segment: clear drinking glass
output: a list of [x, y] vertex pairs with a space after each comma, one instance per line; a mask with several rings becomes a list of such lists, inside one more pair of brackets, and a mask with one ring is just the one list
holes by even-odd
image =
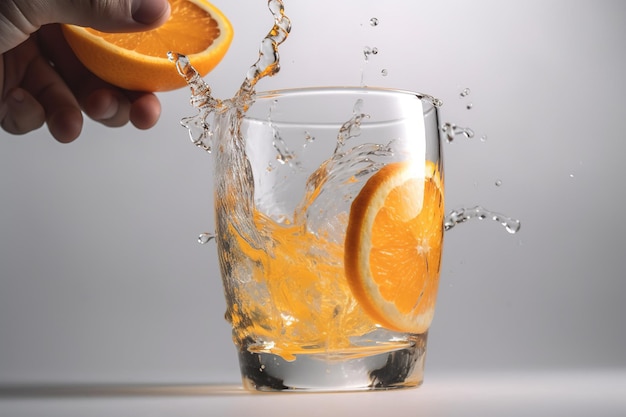
[[[214, 126], [216, 240], [227, 305], [226, 318], [232, 325], [245, 388], [265, 391], [288, 390], [328, 391], [382, 389], [417, 386], [422, 383], [427, 334], [432, 317], [438, 283], [443, 232], [443, 175], [436, 99], [407, 91], [356, 87], [296, 89], [259, 93], [246, 112], [232, 111], [215, 115]], [[363, 209], [382, 206], [403, 213], [405, 223], [369, 216]], [[404, 246], [397, 244], [408, 229], [429, 235]], [[410, 177], [412, 186], [400, 187], [395, 200], [385, 200], [394, 179], [400, 183]], [[381, 224], [401, 233], [374, 230]], [[387, 311], [381, 298], [391, 300], [392, 309]], [[373, 288], [368, 277], [377, 277]]]

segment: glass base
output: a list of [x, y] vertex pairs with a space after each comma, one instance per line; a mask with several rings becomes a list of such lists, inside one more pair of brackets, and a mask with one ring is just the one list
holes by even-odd
[[277, 355], [265, 352], [252, 352], [246, 348], [242, 348], [239, 353], [239, 358], [244, 388], [257, 391], [342, 391], [383, 390], [414, 387], [422, 385], [427, 334], [410, 336], [409, 343], [403, 343], [403, 347], [381, 352], [380, 346], [368, 353], [367, 349], [360, 349], [358, 354], [351, 352], [331, 352], [296, 355], [296, 359], [288, 361]]

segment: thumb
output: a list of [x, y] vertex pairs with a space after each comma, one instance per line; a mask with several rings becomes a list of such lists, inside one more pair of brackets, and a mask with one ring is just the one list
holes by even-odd
[[[38, 15], [36, 19], [31, 20], [39, 21], [43, 24], [48, 23], [69, 23], [84, 26], [88, 26], [102, 31], [113, 32], [121, 32], [140, 31], [158, 27], [166, 21], [170, 13], [170, 6], [168, 0], [104, 0], [100, 1], [86, 0], [41, 0], [37, 1], [23, 0], [24, 3], [28, 3], [27, 9]], [[41, 6], [39, 10], [36, 9], [37, 5]]]

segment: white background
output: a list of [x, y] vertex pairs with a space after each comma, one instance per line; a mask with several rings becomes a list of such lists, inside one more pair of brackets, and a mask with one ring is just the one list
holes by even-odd
[[[462, 370], [470, 372], [544, 369], [626, 367], [626, 244], [624, 172], [626, 100], [626, 3], [619, 1], [531, 1], [287, 0], [286, 10], [293, 23], [293, 32], [281, 49], [282, 71], [273, 79], [260, 82], [261, 89], [318, 85], [351, 85], [366, 84], [422, 91], [444, 100], [441, 121], [473, 128], [477, 137], [444, 145], [448, 209], [479, 204], [522, 220], [522, 231], [512, 236], [495, 223], [474, 221], [447, 232], [439, 301], [429, 343], [426, 375]], [[185, 90], [160, 94], [164, 111], [157, 127], [144, 133], [129, 127], [111, 130], [88, 121], [79, 140], [68, 146], [54, 142], [45, 128], [20, 138], [0, 132], [0, 383], [150, 383], [238, 383], [238, 369], [229, 329], [223, 319], [224, 305], [214, 245], [198, 245], [196, 235], [213, 229], [210, 156], [193, 147], [178, 120], [193, 113]], [[228, 56], [207, 78], [219, 97], [229, 97], [238, 87], [248, 66], [256, 60], [258, 44], [272, 23], [264, 0], [213, 1], [232, 21], [236, 34]], [[364, 65], [363, 47], [377, 47], [380, 52]], [[380, 19], [378, 27], [369, 26], [371, 16]], [[458, 94], [466, 87], [472, 91], [465, 99]]]

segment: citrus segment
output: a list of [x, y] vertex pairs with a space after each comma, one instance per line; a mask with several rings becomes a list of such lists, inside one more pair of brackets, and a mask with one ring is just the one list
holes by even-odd
[[442, 180], [438, 169], [431, 163], [427, 164], [425, 173], [417, 171], [423, 166], [408, 162], [398, 162], [386, 166], [370, 178], [352, 203], [346, 235], [344, 259], [346, 275], [352, 292], [364, 310], [379, 324], [390, 329], [403, 332], [422, 333], [427, 330], [432, 319], [438, 284], [443, 234], [443, 197]]
[[166, 23], [155, 29], [143, 32], [123, 33], [107, 33], [88, 28], [71, 25], [63, 25], [63, 32], [68, 43], [80, 61], [93, 73], [107, 82], [126, 89], [141, 91], [168, 91], [185, 86], [186, 82], [178, 73], [175, 67], [167, 58], [167, 52], [172, 51], [186, 55], [199, 73], [203, 77], [218, 64], [227, 52], [233, 37], [233, 32], [231, 24], [221, 11], [205, 0], [170, 0], [171, 14]]

